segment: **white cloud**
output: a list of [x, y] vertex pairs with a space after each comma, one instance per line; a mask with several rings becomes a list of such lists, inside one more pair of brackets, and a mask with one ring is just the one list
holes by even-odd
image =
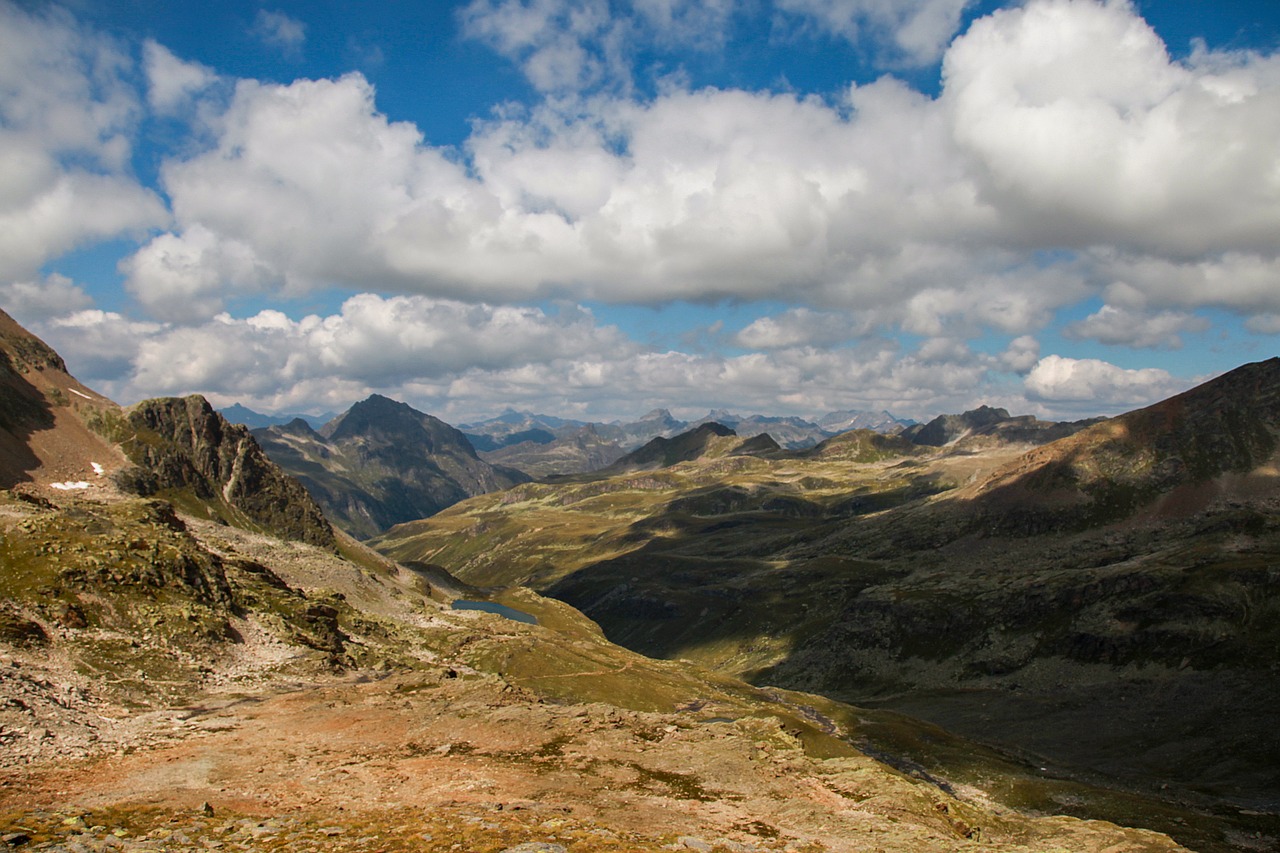
[[1183, 344], [1181, 334], [1203, 332], [1211, 326], [1208, 319], [1181, 312], [1165, 311], [1153, 314], [1105, 305], [1083, 320], [1068, 325], [1064, 331], [1066, 337], [1095, 340], [1105, 344], [1144, 348], [1180, 349]]
[[1280, 135], [1280, 56], [1199, 52], [1181, 63], [1171, 61], [1161, 40], [1126, 0], [1102, 3], [1071, 0], [1038, 0], [1022, 7], [1002, 10], [977, 21], [949, 48], [944, 64], [944, 101], [951, 112], [955, 138], [969, 155], [985, 201], [1000, 209], [1009, 236], [1049, 246], [1109, 245], [1187, 260], [1210, 251], [1275, 252], [1274, 235], [1280, 228], [1280, 155], [1272, 141]]
[[1020, 374], [1025, 374], [1032, 370], [1039, 360], [1040, 344], [1033, 336], [1023, 335], [1013, 340], [999, 358], [1001, 364], [1007, 369]]
[[1041, 359], [1025, 378], [1025, 388], [1031, 399], [1054, 403], [1087, 403], [1095, 414], [1127, 410], [1147, 405], [1186, 389], [1188, 383], [1174, 377], [1162, 368], [1126, 369], [1097, 359], [1076, 359], [1049, 354]]
[[[120, 314], [93, 309], [85, 309], [38, 324], [33, 328], [64, 358], [74, 374], [82, 380], [102, 384], [102, 390], [112, 397], [123, 387], [121, 380], [132, 372], [141, 344], [166, 329], [161, 324], [129, 320]], [[128, 402], [141, 398], [133, 395]], [[153, 396], [149, 393], [140, 396]]]
[[402, 383], [456, 376], [469, 370], [496, 371], [602, 353], [625, 359], [637, 351], [615, 328], [598, 326], [589, 311], [568, 304], [552, 314], [534, 308], [476, 305], [417, 297], [382, 298], [371, 293], [348, 298], [339, 314], [291, 319], [279, 311], [267, 310], [241, 320], [224, 313], [195, 327], [130, 322], [118, 314], [87, 310], [45, 326], [51, 345], [66, 348], [69, 360], [92, 375], [128, 376], [113, 387], [128, 398], [199, 392], [267, 396], [282, 388], [314, 390], [328, 381], [343, 389], [395, 389]]
[[255, 18], [251, 33], [269, 46], [279, 49], [287, 58], [296, 59], [301, 58], [303, 46], [306, 40], [306, 24], [281, 12], [260, 9]]
[[0, 307], [24, 325], [89, 308], [93, 303], [92, 298], [80, 287], [67, 277], [54, 273], [39, 281], [17, 282], [0, 285]]
[[[819, 101], [731, 91], [673, 92], [647, 104], [605, 101], [592, 116], [567, 117], [552, 110], [483, 125], [471, 139], [472, 168], [427, 145], [412, 125], [389, 122], [374, 109], [372, 88], [357, 74], [334, 81], [298, 81], [286, 87], [243, 81], [217, 126], [217, 148], [164, 169], [165, 182], [183, 231], [158, 238], [129, 263], [130, 287], [147, 305], [186, 304], [192, 293], [210, 300], [191, 304], [193, 311], [219, 308], [215, 290], [282, 289], [294, 293], [332, 286], [370, 286], [477, 300], [529, 299], [558, 294], [609, 301], [653, 303], [682, 298], [781, 298], [858, 309], [890, 305], [946, 277], [962, 286], [974, 263], [957, 242], [985, 229], [988, 218], [953, 167], [931, 103], [890, 80], [854, 91], [856, 123]], [[1007, 255], [978, 261], [1007, 266]]]
[[630, 85], [630, 71], [623, 55], [627, 40], [626, 20], [612, 16], [607, 0], [473, 0], [459, 12], [459, 20], [466, 35], [486, 43], [501, 55], [518, 63], [535, 88], [544, 92], [577, 92], [593, 87], [607, 78], [626, 87]]
[[518, 65], [537, 91], [559, 95], [577, 95], [596, 88], [627, 93], [633, 88], [633, 67], [637, 54], [654, 49], [710, 50], [722, 47], [729, 22], [738, 5], [738, 0], [546, 0], [472, 0], [457, 13], [464, 35], [482, 42]]
[[734, 336], [734, 343], [745, 348], [772, 350], [804, 346], [825, 346], [843, 343], [865, 335], [870, 331], [869, 324], [847, 315], [796, 308], [775, 315], [758, 318]]
[[88, 242], [133, 233], [168, 221], [162, 202], [128, 175], [127, 167], [141, 107], [128, 80], [132, 62], [121, 46], [107, 37], [84, 30], [55, 6], [33, 14], [0, 2], [0, 281], [33, 280], [44, 263]]
[[147, 100], [150, 106], [160, 114], [176, 112], [191, 101], [192, 97], [206, 89], [216, 81], [216, 75], [211, 69], [198, 63], [182, 61], [163, 46], [148, 39], [143, 46], [144, 65], [148, 82]]
[[1251, 332], [1256, 334], [1275, 335], [1280, 335], [1280, 314], [1271, 313], [1252, 316], [1246, 322], [1246, 328]]
[[909, 65], [926, 65], [938, 60], [946, 46], [959, 29], [963, 12], [974, 0], [777, 0], [776, 5], [783, 10], [805, 17], [821, 28], [856, 45], [870, 45], [887, 54], [887, 58]]
[[[1280, 230], [1280, 153], [1280, 61], [1268, 57], [1200, 53], [1183, 63], [1171, 62], [1158, 38], [1128, 4], [1038, 0], [979, 20], [948, 50], [943, 94], [935, 101], [890, 78], [852, 89], [845, 105], [770, 93], [672, 89], [647, 102], [610, 97], [556, 101], [479, 124], [465, 148], [467, 160], [424, 144], [417, 129], [378, 114], [372, 88], [360, 75], [280, 86], [242, 80], [227, 111], [213, 124], [217, 148], [165, 168], [165, 181], [182, 228], [140, 252], [130, 286], [146, 304], [180, 303], [206, 315], [222, 306], [219, 290], [299, 293], [329, 287], [372, 287], [481, 301], [526, 300], [555, 295], [612, 302], [765, 298], [866, 313], [927, 336], [980, 333], [984, 327], [1019, 336], [1041, 327], [1058, 307], [1096, 292], [1097, 281], [1125, 281], [1154, 306], [1224, 304], [1236, 311], [1276, 298], [1274, 233]], [[600, 2], [478, 0], [466, 9], [471, 28], [503, 50], [522, 51], [566, 30], [593, 39], [614, 24]], [[1246, 267], [1250, 258], [1258, 271], [1206, 288], [1177, 282]], [[179, 272], [146, 256], [162, 251], [171, 259], [205, 259]], [[1180, 277], [1142, 273], [1174, 266]], [[1035, 256], [1041, 250], [1059, 251], [1049, 264]]]
[[1103, 250], [1095, 253], [1098, 272], [1109, 284], [1105, 292], [1107, 301], [1121, 307], [1141, 309], [1165, 306], [1187, 307], [1214, 306], [1242, 312], [1261, 311], [1280, 312], [1280, 259], [1274, 250], [1271, 254], [1235, 252], [1212, 253], [1205, 257], [1189, 261], [1146, 255], [1133, 255]]

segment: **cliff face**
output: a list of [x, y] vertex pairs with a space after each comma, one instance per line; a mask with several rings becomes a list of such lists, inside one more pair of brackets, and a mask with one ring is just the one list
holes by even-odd
[[146, 497], [162, 491], [188, 489], [199, 499], [219, 501], [254, 524], [283, 537], [325, 547], [337, 547], [333, 529], [307, 491], [268, 458], [244, 426], [229, 424], [202, 396], [146, 400], [129, 409], [124, 416], [134, 434], [123, 439], [122, 446], [135, 466], [117, 474], [117, 483], [126, 490]]

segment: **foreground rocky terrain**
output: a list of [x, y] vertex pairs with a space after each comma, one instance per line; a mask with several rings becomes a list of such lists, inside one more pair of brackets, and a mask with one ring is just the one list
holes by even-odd
[[612, 644], [578, 610], [518, 588], [499, 595], [500, 602], [537, 620], [531, 624], [449, 605], [465, 586], [434, 567], [390, 562], [329, 527], [313, 501], [263, 455], [245, 429], [227, 424], [199, 398], [153, 401], [122, 410], [72, 379], [56, 354], [0, 314], [0, 733], [0, 842], [9, 848], [53, 850], [458, 850], [527, 853], [623, 850], [877, 850], [1174, 851], [1182, 848], [1160, 833], [1054, 815], [1067, 793], [1006, 796], [1036, 777], [993, 756], [974, 773], [945, 780], [870, 742], [871, 732], [893, 731], [898, 740], [955, 740], [896, 717], [787, 691], [760, 689], [688, 662], [651, 660]]
[[759, 685], [778, 685], [924, 718], [1064, 778], [1114, 792], [1093, 802], [1109, 816], [1133, 814], [1199, 849], [1267, 849], [1280, 844], [1280, 716], [1275, 699], [1280, 693], [1280, 359], [1245, 367], [1156, 406], [1103, 422], [1053, 426], [991, 410], [931, 423], [900, 437], [850, 432], [804, 452], [733, 453], [728, 435], [700, 444], [693, 433], [670, 440], [672, 447], [706, 447], [605, 476], [526, 486], [465, 502], [436, 517], [398, 527], [372, 543], [394, 559], [435, 562], [469, 582], [485, 586], [527, 585], [570, 603], [599, 623], [612, 640], [655, 657], [692, 660]]

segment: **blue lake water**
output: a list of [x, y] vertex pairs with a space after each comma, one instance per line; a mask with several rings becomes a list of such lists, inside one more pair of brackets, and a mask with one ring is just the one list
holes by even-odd
[[519, 622], [530, 624], [538, 624], [537, 618], [532, 615], [495, 602], [460, 600], [452, 602], [452, 609], [459, 610], [477, 610], [495, 614]]

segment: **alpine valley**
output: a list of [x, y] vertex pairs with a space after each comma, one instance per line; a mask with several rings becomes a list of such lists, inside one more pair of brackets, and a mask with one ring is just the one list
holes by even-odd
[[58, 354], [0, 312], [0, 845], [49, 850], [543, 851], [1144, 851], [1270, 849], [1277, 843], [1277, 469], [1280, 361], [1249, 365], [1163, 404], [1111, 420], [1062, 426], [987, 409], [890, 434], [854, 429], [807, 447], [714, 420], [658, 435], [546, 481], [482, 460], [465, 434], [388, 398], [372, 397], [317, 428], [299, 419], [251, 434], [195, 395], [119, 406], [72, 378]]

